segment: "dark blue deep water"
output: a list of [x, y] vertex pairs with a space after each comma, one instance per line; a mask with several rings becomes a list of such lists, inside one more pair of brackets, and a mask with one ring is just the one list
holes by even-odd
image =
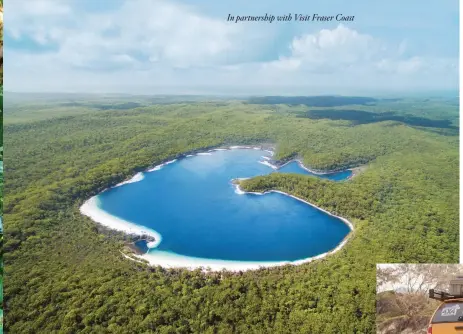
[[[112, 215], [152, 229], [161, 234], [162, 240], [157, 248], [148, 250], [152, 253], [159, 251], [200, 258], [242, 261], [293, 261], [318, 255], [334, 249], [350, 231], [348, 226], [338, 219], [297, 200], [283, 194], [271, 193], [263, 195], [237, 194], [230, 181], [234, 178], [252, 177], [273, 172], [271, 168], [257, 162], [263, 161], [262, 156], [270, 156], [266, 151], [247, 149], [235, 149], [237, 150], [216, 151], [209, 155], [201, 155], [184, 158], [153, 172], [145, 172], [143, 180], [113, 188], [98, 195], [101, 209]], [[296, 163], [290, 163], [279, 171], [297, 173], [310, 174]], [[345, 179], [350, 175], [349, 171], [322, 176], [335, 180]]]

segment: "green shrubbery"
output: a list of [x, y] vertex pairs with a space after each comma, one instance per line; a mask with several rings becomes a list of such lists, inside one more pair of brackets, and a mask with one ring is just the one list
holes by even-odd
[[[54, 117], [43, 119], [32, 106], [14, 110], [19, 122], [9, 122], [5, 127], [7, 176], [5, 210], [6, 325], [11, 333], [234, 333], [373, 333], [375, 329], [375, 263], [380, 262], [458, 262], [458, 137], [441, 135], [397, 123], [384, 122], [352, 126], [344, 121], [314, 120], [292, 116], [290, 112], [280, 113], [266, 106], [230, 102], [156, 105], [127, 110], [100, 110], [71, 113], [56, 112]], [[323, 260], [299, 266], [288, 266], [234, 274], [152, 268], [124, 259], [120, 253], [123, 237], [118, 234], [98, 234], [93, 222], [78, 213], [79, 205], [89, 197], [147, 167], [186, 151], [223, 144], [248, 144], [274, 141], [278, 146], [277, 158], [283, 158], [296, 152], [302, 156], [306, 165], [319, 169], [335, 169], [367, 164], [369, 168], [350, 181], [336, 183], [307, 176], [275, 174], [256, 178], [242, 183], [247, 190], [280, 189], [301, 197], [351, 220], [355, 226], [354, 234], [347, 245], [339, 252]], [[48, 113], [55, 113], [53, 106], [48, 106]]]

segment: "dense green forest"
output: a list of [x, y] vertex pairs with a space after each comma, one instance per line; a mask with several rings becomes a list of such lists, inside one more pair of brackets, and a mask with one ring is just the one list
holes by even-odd
[[[379, 119], [366, 123], [342, 119], [300, 117], [301, 112], [322, 109], [303, 105], [253, 104], [248, 101], [228, 100], [185, 102], [173, 99], [158, 103], [150, 97], [85, 99], [26, 99], [22, 104], [19, 97], [5, 109], [5, 128], [7, 176], [5, 206], [5, 326], [9, 333], [369, 333], [375, 332], [375, 263], [394, 262], [458, 262], [458, 176], [459, 159], [457, 134], [438, 127], [423, 127], [394, 120]], [[97, 225], [79, 213], [79, 207], [86, 199], [148, 167], [188, 151], [226, 144], [257, 144], [276, 143], [278, 160], [298, 153], [307, 165], [317, 169], [336, 169], [366, 165], [364, 171], [348, 182], [333, 182], [313, 177], [293, 174], [271, 174], [242, 182], [242, 187], [248, 190], [280, 189], [308, 200], [353, 222], [355, 229], [347, 245], [331, 257], [298, 266], [286, 266], [239, 273], [193, 271], [152, 267], [125, 259], [121, 254], [126, 237], [117, 232], [101, 231]], [[380, 101], [346, 108], [378, 113], [389, 111], [458, 124], [458, 107], [452, 101], [438, 100], [402, 100]], [[78, 103], [72, 107], [63, 103]]]

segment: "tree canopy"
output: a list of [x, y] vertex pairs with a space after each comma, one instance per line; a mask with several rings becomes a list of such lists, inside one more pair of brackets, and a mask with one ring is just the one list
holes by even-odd
[[[7, 182], [5, 204], [5, 326], [10, 333], [369, 333], [375, 332], [375, 263], [398, 262], [426, 262], [443, 263], [458, 262], [458, 140], [458, 136], [431, 128], [424, 129], [394, 121], [383, 121], [356, 125], [347, 120], [317, 119], [298, 117], [301, 106], [278, 106], [235, 101], [207, 101], [154, 104], [135, 99], [134, 104], [112, 109], [92, 107], [123, 102], [77, 100], [86, 106], [62, 106], [64, 100], [20, 103], [7, 107], [5, 126]], [[247, 190], [282, 190], [307, 200], [354, 223], [355, 230], [347, 245], [338, 252], [321, 260], [297, 266], [286, 266], [239, 273], [194, 271], [153, 267], [125, 259], [121, 253], [126, 237], [118, 232], [99, 231], [99, 226], [79, 213], [79, 207], [86, 199], [148, 167], [187, 152], [222, 145], [256, 144], [276, 143], [278, 160], [298, 153], [307, 165], [317, 169], [340, 169], [364, 165], [364, 171], [349, 181], [334, 182], [304, 175], [276, 173], [243, 181], [241, 186]], [[456, 106], [440, 101], [436, 110], [458, 110]], [[413, 103], [401, 105], [407, 113], [416, 113]]]

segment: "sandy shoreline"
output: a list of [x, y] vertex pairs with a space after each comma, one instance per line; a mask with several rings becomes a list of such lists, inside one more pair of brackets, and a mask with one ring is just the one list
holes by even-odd
[[119, 218], [110, 214], [103, 210], [99, 206], [99, 200], [96, 195], [87, 200], [83, 204], [80, 208], [80, 212], [94, 221], [98, 223], [111, 229], [123, 232], [129, 235], [144, 236], [149, 236], [155, 240], [150, 242], [152, 247], [157, 247], [161, 243], [162, 239], [161, 235], [157, 232], [153, 230], [133, 223]]
[[260, 163], [269, 167], [273, 169], [274, 170], [276, 170], [280, 168], [272, 164], [267, 160], [263, 160], [265, 161], [258, 161], [258, 163]]
[[[162, 236], [156, 231], [119, 218], [108, 213], [101, 209], [99, 205], [99, 200], [97, 195], [85, 201], [80, 208], [80, 212], [94, 221], [108, 228], [124, 232], [130, 235], [145, 236], [149, 236], [155, 240], [147, 243], [147, 247], [154, 250], [143, 255], [129, 254], [132, 256], [123, 255], [127, 258], [139, 262], [132, 257], [134, 257], [146, 260], [152, 265], [158, 265], [168, 268], [183, 268], [192, 269], [202, 268], [217, 271], [225, 269], [231, 271], [238, 271], [253, 270], [265, 267], [270, 267], [290, 264], [295, 265], [306, 263], [323, 258], [340, 250], [346, 243], [352, 233], [349, 233], [337, 247], [325, 253], [312, 257], [295, 261], [258, 262], [233, 261], [188, 257], [154, 249], [162, 242]], [[311, 203], [289, 194], [280, 191], [274, 190], [267, 191], [263, 193], [253, 192], [246, 192], [240, 189], [239, 184], [234, 184], [236, 194], [247, 194], [262, 195], [273, 192], [283, 194], [305, 203], [329, 215], [337, 218], [344, 222], [353, 232], [353, 225], [347, 219], [335, 215]], [[267, 146], [234, 146], [220, 147], [201, 152], [199, 151], [182, 154], [177, 158], [182, 158], [194, 156], [209, 155], [214, 151], [221, 151], [235, 149], [249, 149], [262, 150], [268, 152], [273, 156], [275, 152]], [[304, 166], [299, 159], [293, 159], [280, 166], [273, 165], [269, 162], [270, 158], [259, 162], [277, 170], [290, 162], [297, 161], [301, 167], [314, 174], [327, 174], [331, 172], [323, 173], [313, 171]], [[127, 184], [143, 180], [144, 176], [143, 172], [139, 172], [130, 179], [117, 184], [113, 187], [118, 187]], [[165, 166], [178, 160], [174, 159], [146, 169], [145, 172], [153, 172], [161, 169]]]
[[[270, 190], [263, 192], [247, 192], [242, 190], [239, 186], [239, 184], [233, 183], [233, 184], [235, 188], [235, 192], [242, 194], [264, 195], [268, 193], [277, 193], [285, 195], [291, 197], [295, 199], [311, 206], [333, 217], [337, 218], [345, 223], [350, 229], [352, 232], [354, 229], [353, 224], [345, 218], [341, 217], [329, 212], [325, 209], [321, 208], [314, 204], [295, 196], [282, 191], [276, 190]], [[242, 180], [244, 179], [240, 179], [238, 180]]]
[[[110, 229], [120, 231], [130, 235], [139, 236], [147, 236], [155, 240], [147, 242], [147, 247], [151, 249], [156, 247], [162, 242], [162, 236], [156, 231], [119, 218], [108, 213], [100, 208], [99, 203], [98, 195], [96, 195], [84, 202], [80, 208], [80, 212], [94, 221]], [[148, 168], [143, 172], [139, 172], [137, 173], [129, 179], [121, 182], [112, 187], [105, 189], [103, 192], [109, 189], [122, 186], [128, 184], [138, 182], [144, 179], [146, 173], [154, 172], [160, 170], [165, 166], [173, 163], [177, 161], [177, 158], [176, 158]], [[182, 154], [178, 157], [183, 158], [195, 156], [200, 156], [211, 155], [213, 151], [223, 151], [233, 149], [251, 149], [262, 150], [263, 146], [229, 146], [227, 147], [219, 147], [205, 151], [197, 151], [193, 154]]]
[[114, 187], [118, 187], [123, 185], [126, 184], [132, 183], [140, 181], [144, 179], [144, 174], [141, 172], [137, 173], [136, 173], [133, 177], [128, 180], [121, 182], [115, 185]]
[[180, 255], [163, 251], [156, 251], [140, 255], [133, 254], [135, 257], [146, 260], [150, 265], [157, 266], [157, 265], [168, 268], [185, 268], [190, 270], [201, 269], [213, 271], [220, 271], [224, 269], [228, 271], [241, 271], [254, 270], [271, 267], [289, 265], [298, 265], [322, 259], [339, 251], [345, 246], [351, 235], [354, 229], [353, 224], [345, 218], [333, 214], [311, 203], [297, 197], [281, 191], [276, 190], [272, 190], [264, 192], [246, 192], [240, 189], [239, 184], [234, 184], [236, 194], [245, 194], [264, 195], [268, 193], [279, 193], [288, 196], [305, 203], [333, 217], [337, 218], [347, 225], [351, 230], [338, 246], [327, 252], [308, 258], [292, 261], [233, 261], [213, 259], [198, 258]]
[[[349, 180], [364, 170], [367, 166], [361, 166], [350, 168], [343, 169], [325, 170], [318, 170], [312, 169], [304, 165], [302, 158], [298, 157], [288, 160], [282, 163], [271, 158], [266, 156], [261, 156], [263, 160], [258, 162], [271, 168], [276, 171], [293, 162], [298, 162], [299, 167], [313, 174], [318, 175], [324, 175], [338, 173], [345, 171], [350, 171], [353, 173], [345, 180]], [[274, 150], [263, 149], [263, 151], [269, 152], [273, 158], [275, 154]]]
[[[314, 170], [309, 168], [304, 165], [301, 159], [297, 158], [296, 159], [292, 159], [280, 165], [274, 165], [270, 163], [266, 164], [268, 165], [272, 168], [277, 170], [293, 162], [297, 162], [300, 167], [305, 170], [313, 174], [318, 175], [324, 175], [338, 173], [349, 170], [353, 172], [359, 167], [354, 168], [350, 168], [339, 170], [330, 170], [326, 171]], [[353, 173], [348, 179], [349, 179], [356, 175], [356, 174]]]
[[265, 268], [288, 265], [298, 265], [311, 262], [317, 260], [322, 259], [331, 254], [333, 254], [342, 248], [347, 241], [347, 236], [336, 248], [328, 252], [319, 255], [304, 259], [292, 261], [277, 261], [273, 262], [257, 261], [232, 261], [216, 259], [211, 259], [190, 257], [162, 251], [154, 250], [154, 252], [139, 255], [133, 254], [134, 257], [145, 260], [152, 266], [159, 266], [167, 268], [184, 268], [189, 270], [202, 269], [206, 271], [219, 271], [224, 270], [235, 272], [240, 271], [255, 270]]

